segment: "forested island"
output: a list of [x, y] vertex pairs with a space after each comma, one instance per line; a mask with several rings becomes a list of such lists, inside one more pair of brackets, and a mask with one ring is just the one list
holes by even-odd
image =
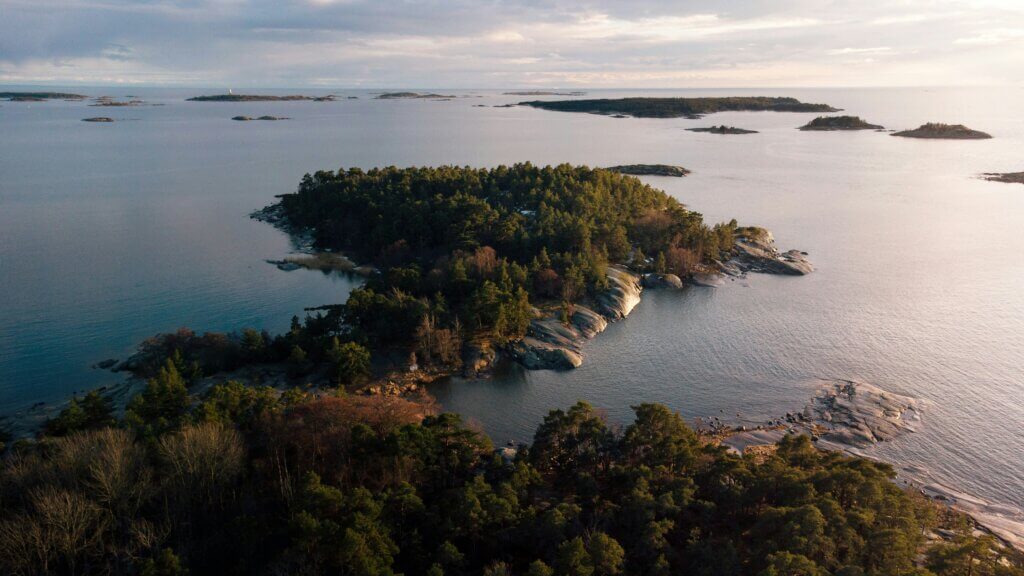
[[687, 131], [728, 135], [733, 135], [752, 134], [757, 133], [757, 131], [722, 125], [718, 126], [692, 128], [687, 128]]
[[375, 99], [451, 99], [456, 97], [453, 95], [444, 95], [432, 93], [400, 92], [393, 92], [389, 93], [383, 93], [376, 96]]
[[622, 174], [639, 176], [646, 175], [677, 177], [682, 177], [689, 174], [690, 170], [680, 166], [660, 164], [632, 164], [628, 165], [624, 165], [612, 166], [605, 169]]
[[0, 99], [17, 102], [36, 101], [44, 101], [53, 99], [74, 100], [82, 100], [88, 97], [83, 95], [71, 93], [51, 92], [0, 92]]
[[992, 139], [991, 135], [987, 133], [971, 129], [963, 125], [954, 125], [938, 123], [927, 123], [916, 129], [897, 132], [891, 134], [892, 136], [913, 138], [930, 139]]
[[871, 124], [863, 120], [857, 116], [819, 116], [798, 129], [805, 131], [835, 131], [858, 130], [883, 130], [883, 126]]
[[331, 95], [319, 97], [315, 97], [302, 95], [288, 95], [284, 96], [264, 95], [228, 94], [221, 94], [217, 95], [208, 95], [192, 97], [187, 99], [188, 101], [207, 102], [249, 102], [272, 101], [334, 101], [335, 97]]
[[1018, 172], [1016, 173], [987, 173], [982, 176], [987, 180], [997, 182], [1012, 183], [1019, 183], [1024, 184], [1024, 172]]
[[554, 111], [569, 112], [578, 112], [609, 115], [617, 114], [638, 117], [661, 118], [675, 118], [680, 117], [693, 119], [717, 112], [736, 111], [816, 112], [835, 112], [839, 110], [825, 104], [808, 104], [791, 97], [702, 97], [694, 98], [672, 97], [663, 98], [641, 97], [615, 99], [588, 99], [520, 102], [521, 105]]

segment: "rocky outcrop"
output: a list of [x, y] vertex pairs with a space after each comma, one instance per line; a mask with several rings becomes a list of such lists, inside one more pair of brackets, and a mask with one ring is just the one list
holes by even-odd
[[613, 321], [625, 318], [640, 301], [640, 293], [642, 289], [638, 276], [622, 266], [609, 266], [607, 274], [609, 285], [608, 289], [597, 297], [597, 311]]
[[644, 288], [651, 289], [680, 289], [684, 286], [682, 281], [676, 274], [665, 274], [651, 273], [643, 276], [642, 284]]
[[475, 342], [471, 342], [466, 345], [463, 352], [463, 374], [467, 377], [477, 377], [482, 375], [489, 371], [495, 359], [496, 355], [494, 350], [491, 346]]
[[842, 446], [866, 447], [879, 442], [890, 441], [907, 432], [913, 432], [920, 423], [923, 404], [920, 400], [886, 391], [870, 384], [846, 380], [821, 381], [816, 397], [805, 408], [798, 418], [801, 427], [815, 433], [821, 440]]
[[788, 434], [805, 434], [811, 437], [820, 447], [857, 453], [862, 449], [881, 442], [890, 441], [906, 433], [916, 432], [926, 404], [921, 400], [889, 392], [868, 383], [837, 379], [817, 381], [817, 393], [805, 406], [802, 411], [794, 412], [750, 429], [737, 427], [723, 443], [741, 453], [749, 446], [773, 444]]
[[803, 131], [839, 131], [862, 130], [884, 130], [883, 126], [871, 124], [856, 116], [819, 116], [802, 127], [798, 128]]
[[583, 361], [582, 349], [585, 342], [605, 330], [609, 322], [626, 317], [640, 300], [641, 285], [639, 277], [623, 267], [613, 266], [608, 269], [609, 288], [596, 299], [593, 308], [579, 304], [575, 306], [568, 323], [563, 323], [558, 317], [550, 316], [536, 319], [531, 322], [525, 337], [507, 346], [507, 351], [511, 357], [529, 369], [572, 369], [580, 366]]
[[623, 165], [608, 167], [607, 170], [623, 174], [640, 176], [642, 175], [677, 177], [683, 177], [690, 173], [690, 170], [679, 166], [659, 164], [633, 164], [631, 165]]
[[806, 253], [796, 250], [780, 253], [775, 246], [773, 237], [770, 231], [760, 228], [749, 227], [737, 229], [733, 255], [726, 265], [731, 265], [743, 272], [754, 272], [789, 275], [806, 275], [814, 270], [812, 264], [808, 261]]
[[909, 130], [893, 133], [892, 136], [927, 139], [992, 139], [991, 135], [984, 132], [970, 129], [963, 125], [953, 125], [937, 123], [927, 123], [914, 130]]

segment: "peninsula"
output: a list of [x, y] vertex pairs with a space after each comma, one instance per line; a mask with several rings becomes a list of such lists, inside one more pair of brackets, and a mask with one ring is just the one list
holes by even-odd
[[587, 113], [607, 115], [621, 114], [635, 117], [656, 118], [687, 118], [694, 119], [717, 112], [738, 111], [813, 112], [835, 112], [839, 110], [825, 104], [814, 104], [804, 103], [794, 98], [784, 97], [709, 97], [687, 98], [676, 97], [662, 98], [637, 97], [616, 99], [588, 99], [520, 102], [521, 105], [554, 111]]
[[871, 124], [863, 120], [857, 116], [820, 116], [798, 129], [805, 131], [840, 131], [863, 130], [884, 130], [883, 126]]
[[925, 139], [955, 139], [959, 140], [970, 139], [992, 139], [991, 135], [987, 133], [970, 129], [963, 125], [953, 125], [938, 123], [927, 123], [916, 129], [897, 132], [891, 134], [892, 136]]

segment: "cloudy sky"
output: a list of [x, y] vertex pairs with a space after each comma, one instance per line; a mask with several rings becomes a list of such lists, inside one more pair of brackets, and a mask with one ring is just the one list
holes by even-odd
[[1024, 85], [1024, 0], [735, 0], [731, 1], [595, 0], [0, 0], [0, 84], [137, 84], [252, 87], [482, 88], [497, 87], [643, 87]]

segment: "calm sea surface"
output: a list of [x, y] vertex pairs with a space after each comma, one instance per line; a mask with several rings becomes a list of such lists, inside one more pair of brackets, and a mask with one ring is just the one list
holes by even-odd
[[[56, 403], [76, 391], [117, 382], [119, 377], [89, 366], [106, 358], [124, 358], [143, 337], [181, 327], [221, 331], [253, 326], [279, 331], [305, 307], [345, 301], [353, 281], [310, 271], [282, 272], [264, 262], [292, 251], [288, 237], [246, 215], [295, 187], [304, 172], [350, 166], [457, 164], [488, 166], [521, 161], [588, 164], [671, 163], [694, 170], [687, 179], [646, 178], [713, 221], [730, 219], [771, 228], [781, 248], [807, 250], [819, 271], [803, 279], [753, 275], [718, 289], [692, 288], [676, 293], [648, 291], [634, 313], [588, 344], [584, 366], [572, 372], [529, 372], [507, 365], [488, 381], [453, 380], [434, 389], [444, 406], [479, 422], [498, 441], [529, 438], [545, 411], [584, 399], [606, 410], [614, 421], [628, 421], [632, 404], [663, 401], [689, 418], [716, 415], [751, 424], [803, 407], [817, 378], [856, 379], [930, 401], [922, 430], [872, 451], [897, 465], [922, 467], [934, 479], [1001, 503], [1024, 505], [1024, 186], [981, 181], [981, 171], [1024, 171], [1024, 89], [772, 90], [593, 92], [589, 95], [786, 95], [829, 104], [890, 128], [911, 128], [930, 120], [959, 123], [994, 134], [990, 141], [928, 141], [894, 138], [882, 133], [807, 133], [794, 130], [814, 115], [775, 113], [720, 113], [701, 120], [624, 119], [490, 106], [525, 99], [486, 91], [459, 91], [455, 101], [374, 101], [370, 92], [337, 91], [360, 99], [323, 103], [193, 103], [183, 98], [216, 90], [73, 88], [88, 95], [138, 96], [160, 107], [92, 108], [81, 102], [0, 103], [0, 413], [17, 413], [38, 402]], [[750, 136], [689, 133], [684, 128], [722, 123], [761, 131]], [[238, 114], [289, 116], [282, 122], [232, 122]], [[114, 116], [113, 125], [80, 122], [89, 116]]]

